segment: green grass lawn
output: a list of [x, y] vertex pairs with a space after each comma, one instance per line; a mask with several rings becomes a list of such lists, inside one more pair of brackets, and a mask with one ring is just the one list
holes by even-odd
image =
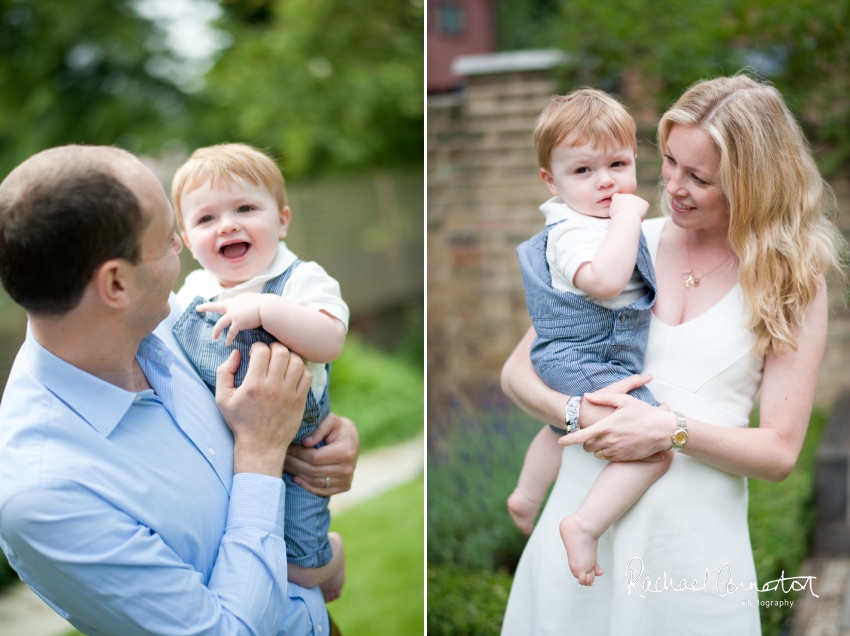
[[327, 606], [344, 636], [370, 636], [420, 634], [424, 633], [424, 480], [420, 478], [341, 514], [333, 518], [331, 529], [340, 533], [345, 543], [346, 563], [346, 581], [341, 598]]
[[[344, 636], [380, 636], [420, 634], [424, 631], [424, 482], [421, 477], [416, 480], [340, 514], [333, 518], [331, 529], [340, 533], [344, 538], [346, 557], [346, 581], [341, 598], [329, 605], [329, 610]], [[79, 632], [73, 631], [66, 636], [82, 636]]]

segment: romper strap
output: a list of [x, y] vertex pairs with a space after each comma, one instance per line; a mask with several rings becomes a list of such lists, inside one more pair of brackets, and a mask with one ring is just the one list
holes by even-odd
[[282, 274], [266, 282], [261, 293], [271, 293], [280, 296], [282, 294], [284, 287], [292, 275], [294, 271], [302, 262], [301, 260], [296, 258], [293, 262]]

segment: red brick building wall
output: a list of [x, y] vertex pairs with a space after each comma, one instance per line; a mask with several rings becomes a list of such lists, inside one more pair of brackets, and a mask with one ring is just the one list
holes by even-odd
[[429, 93], [452, 91], [463, 84], [463, 79], [451, 73], [451, 63], [457, 56], [493, 52], [495, 48], [495, 26], [492, 6], [490, 0], [432, 0], [427, 3], [428, 10], [427, 17], [428, 30], [427, 35], [427, 70], [428, 78], [427, 89]]

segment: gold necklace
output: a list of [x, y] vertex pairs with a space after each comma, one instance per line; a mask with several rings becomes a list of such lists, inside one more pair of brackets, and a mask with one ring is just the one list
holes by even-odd
[[704, 278], [712, 273], [725, 263], [731, 259], [734, 254], [729, 254], [729, 256], [708, 272], [704, 274], [699, 278], [696, 277], [691, 264], [688, 243], [686, 234], [685, 238], [687, 259], [688, 259], [689, 271], [682, 272], [680, 276], [686, 288], [694, 287], [698, 287], [701, 279]]

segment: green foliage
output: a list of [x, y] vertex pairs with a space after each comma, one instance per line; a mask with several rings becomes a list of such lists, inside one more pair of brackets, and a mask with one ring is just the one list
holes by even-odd
[[330, 384], [331, 405], [334, 412], [350, 418], [358, 425], [362, 449], [369, 449], [407, 440], [422, 430], [424, 418], [423, 406], [424, 380], [421, 369], [408, 364], [401, 358], [385, 354], [364, 345], [353, 335], [349, 333], [343, 354], [332, 364]]
[[560, 42], [556, 31], [561, 27], [557, 18], [558, 0], [495, 0], [494, 5], [498, 49], [505, 50], [538, 49], [552, 46]]
[[769, 0], [704, 0], [696, 3], [679, 0], [624, 0], [615, 3], [592, 0], [500, 0], [496, 2], [499, 47], [503, 49], [558, 47], [569, 53], [570, 61], [564, 72], [565, 87], [590, 84], [616, 93], [625, 90], [634, 98], [651, 100], [661, 113], [689, 86], [700, 79], [733, 74], [745, 68], [775, 84], [802, 122], [808, 136], [818, 142], [822, 170], [829, 174], [850, 159], [850, 72], [850, 5], [842, 0], [806, 1], [778, 4]]
[[232, 33], [235, 45], [226, 51], [207, 78], [207, 89], [199, 96], [209, 116], [201, 125], [215, 142], [240, 139], [270, 150], [281, 158], [281, 163], [288, 176], [366, 165], [414, 164], [421, 161], [423, 131], [423, 2], [384, 0], [276, 0], [268, 2], [237, 2], [225, 4], [235, 18], [220, 25]]
[[373, 500], [333, 517], [331, 529], [340, 533], [345, 543], [346, 565], [346, 582], [340, 599], [327, 607], [343, 634], [395, 635], [423, 633], [424, 595], [423, 547], [424, 541], [424, 480], [420, 478]]
[[11, 567], [6, 560], [4, 554], [0, 553], [0, 588], [8, 585], [18, 580], [17, 574]]
[[492, 572], [485, 570], [466, 570], [453, 565], [428, 565], [428, 635], [433, 636], [498, 636], [500, 631], [512, 578], [504, 572]]
[[452, 563], [470, 568], [493, 570], [501, 566], [511, 570], [515, 567], [527, 539], [514, 525], [506, 509], [506, 499], [515, 487], [527, 446], [541, 426], [514, 406], [502, 402], [487, 410], [473, 413], [461, 410], [455, 413], [449, 432], [444, 436], [429, 435], [428, 472], [428, 556], [430, 563]]
[[[812, 414], [807, 435], [796, 466], [787, 479], [780, 483], [774, 483], [751, 479], [749, 483], [749, 525], [758, 582], [762, 585], [768, 581], [777, 580], [784, 571], [786, 577], [798, 576], [803, 561], [808, 553], [816, 514], [813, 501], [815, 472], [816, 449], [828, 418], [827, 413], [816, 409]], [[764, 636], [779, 636], [784, 621], [790, 617], [792, 609], [788, 607], [761, 607], [762, 632]], [[794, 600], [791, 596], [778, 591], [759, 594], [759, 600]], [[759, 415], [755, 412], [750, 422], [756, 423]]]
[[0, 0], [0, 165], [1, 176], [32, 154], [47, 147], [69, 143], [118, 144], [136, 152], [158, 147], [183, 116], [183, 96], [174, 86], [153, 76], [145, 70], [170, 57], [164, 47], [162, 33], [135, 13], [130, 0], [78, 0], [72, 3], [55, 0]]

